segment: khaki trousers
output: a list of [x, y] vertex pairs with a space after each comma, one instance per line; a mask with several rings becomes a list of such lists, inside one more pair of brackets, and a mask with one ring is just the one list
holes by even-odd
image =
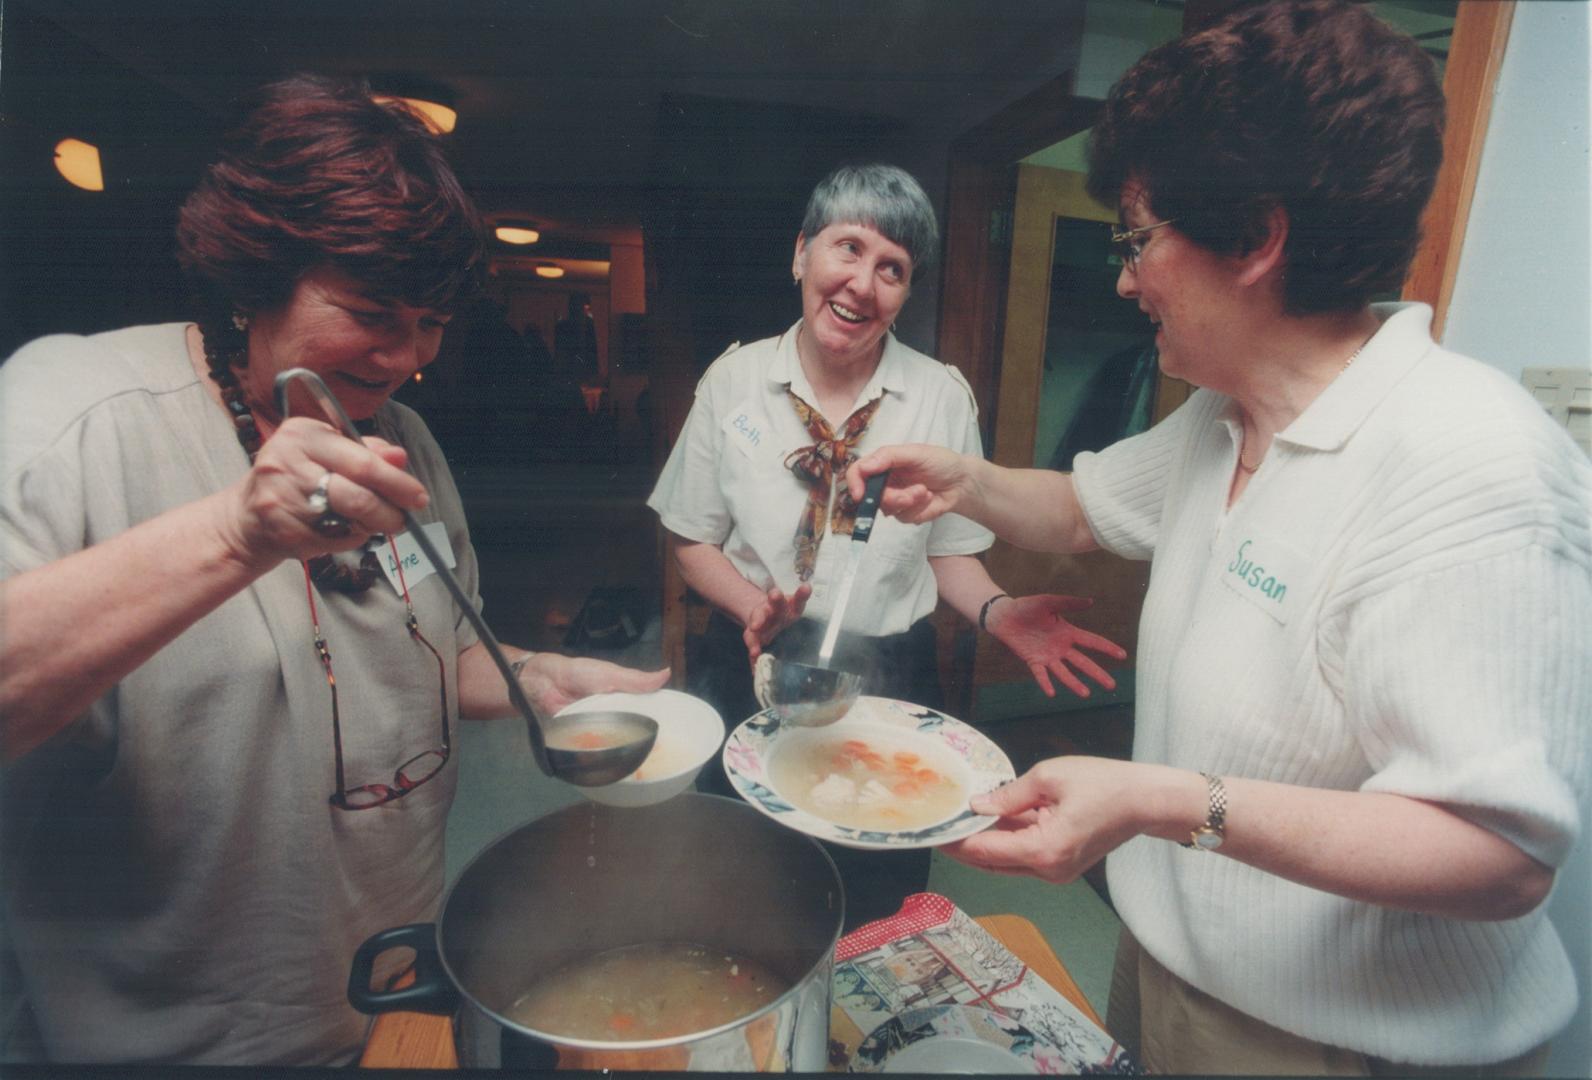
[[1258, 1021], [1188, 984], [1145, 953], [1125, 927], [1119, 939], [1108, 1005], [1107, 1028], [1148, 1072], [1204, 1075], [1469, 1077], [1542, 1076], [1549, 1050], [1547, 1042], [1519, 1057], [1483, 1065], [1429, 1066], [1402, 1064], [1302, 1038]]

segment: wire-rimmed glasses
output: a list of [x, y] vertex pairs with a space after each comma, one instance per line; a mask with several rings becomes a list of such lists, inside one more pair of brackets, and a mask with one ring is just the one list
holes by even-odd
[[331, 696], [335, 760], [336, 789], [328, 801], [342, 810], [359, 810], [380, 806], [405, 796], [435, 776], [449, 760], [451, 749], [447, 702], [446, 666], [440, 653], [421, 633], [404, 576], [395, 541], [388, 536], [406, 609], [406, 626], [411, 638], [426, 648], [438, 662], [440, 687], [441, 745], [409, 758], [397, 767], [391, 784], [372, 783], [350, 789], [346, 788], [337, 686], [330, 653], [319, 623], [313, 585], [308, 565], [304, 564], [306, 590], [309, 602], [316, 651], [325, 672]]
[[1151, 231], [1173, 223], [1175, 219], [1167, 219], [1161, 221], [1131, 229], [1121, 230], [1113, 228], [1110, 235], [1110, 244], [1112, 252], [1119, 257], [1129, 271], [1137, 272], [1137, 264], [1146, 243], [1141, 238]]

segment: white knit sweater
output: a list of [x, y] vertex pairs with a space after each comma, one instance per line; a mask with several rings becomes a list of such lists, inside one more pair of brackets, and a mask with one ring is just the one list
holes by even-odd
[[[1578, 800], [1586, 798], [1592, 708], [1592, 465], [1531, 398], [1496, 371], [1434, 345], [1424, 305], [1383, 306], [1383, 328], [1353, 363], [1279, 436], [1238, 502], [1225, 506], [1240, 437], [1231, 400], [1202, 390], [1156, 429], [1076, 462], [1077, 492], [1100, 544], [1129, 558], [1154, 558], [1139, 640], [1135, 760], [1322, 788], [1392, 792], [1438, 802], [1499, 833], [1548, 865], [1561, 865], [1577, 838]], [[1574, 1014], [1577, 990], [1562, 946], [1543, 909], [1509, 922], [1458, 921], [1368, 905], [1283, 880], [1231, 860], [1141, 836], [1112, 854], [1107, 867], [1112, 897], [1125, 923], [1151, 955], [1185, 980], [1264, 1022], [1315, 1040], [1411, 1064], [1491, 1062], [1523, 1052], [1552, 1035]]]

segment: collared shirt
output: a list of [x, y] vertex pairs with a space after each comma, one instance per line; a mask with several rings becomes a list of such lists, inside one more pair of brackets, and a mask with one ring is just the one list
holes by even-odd
[[[1434, 344], [1425, 305], [1375, 306], [1383, 325], [1362, 353], [1280, 434], [1234, 504], [1226, 504], [1242, 436], [1231, 399], [1204, 389], [1154, 429], [1076, 461], [1077, 496], [1101, 546], [1128, 558], [1154, 558], [1138, 639], [1134, 760], [1331, 790], [1386, 792], [1448, 806], [1551, 866], [1564, 863], [1587, 795], [1587, 716], [1592, 714], [1592, 469], [1583, 453], [1520, 387], [1496, 371]], [[1507, 922], [1461, 920], [1386, 908], [1296, 884], [1237, 861], [1194, 854], [1159, 839], [1134, 838], [1108, 857], [1110, 892], [1124, 922], [1154, 959], [1200, 989], [1259, 1020], [1317, 1041], [1421, 1065], [1511, 1058], [1550, 1037], [1577, 1007], [1573, 974], [1544, 907]]]
[[[817, 397], [801, 368], [795, 344], [800, 322], [782, 335], [728, 350], [714, 362], [697, 386], [694, 405], [648, 502], [669, 530], [687, 540], [718, 545], [743, 577], [764, 590], [775, 585], [789, 594], [800, 585], [795, 568], [795, 532], [808, 494], [805, 485], [784, 465], [786, 455], [813, 442], [787, 397], [787, 388], [816, 406]], [[901, 632], [933, 610], [938, 596], [928, 557], [975, 554], [991, 546], [992, 533], [960, 516], [949, 514], [928, 525], [909, 525], [881, 514], [865, 549], [845, 618], [846, 631], [876, 636]], [[858, 456], [894, 443], [929, 443], [976, 455], [982, 454], [972, 391], [958, 369], [924, 356], [887, 334], [880, 362], [852, 409], [883, 393], [884, 400], [857, 448]], [[851, 539], [826, 533], [819, 549], [806, 615], [826, 620]], [[846, 416], [825, 417], [837, 430]]]

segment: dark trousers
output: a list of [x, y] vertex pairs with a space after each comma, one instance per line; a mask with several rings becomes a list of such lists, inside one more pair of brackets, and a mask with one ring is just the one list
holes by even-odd
[[[835, 651], [834, 667], [864, 672], [863, 693], [902, 700], [943, 710], [943, 693], [939, 682], [934, 628], [926, 617], [901, 634], [877, 638], [842, 634]], [[865, 851], [819, 841], [838, 867], [845, 892], [845, 931], [896, 912], [905, 896], [925, 889], [931, 860], [930, 849], [899, 851]], [[687, 662], [687, 689], [715, 706], [731, 729], [761, 710], [754, 697], [750, 667], [740, 627], [715, 611], [702, 638], [690, 644]], [[767, 650], [779, 657], [804, 662], [815, 661], [825, 626], [810, 620], [800, 620], [772, 642]], [[697, 790], [733, 797], [737, 795], [724, 772], [721, 759], [716, 757], [699, 775]]]

